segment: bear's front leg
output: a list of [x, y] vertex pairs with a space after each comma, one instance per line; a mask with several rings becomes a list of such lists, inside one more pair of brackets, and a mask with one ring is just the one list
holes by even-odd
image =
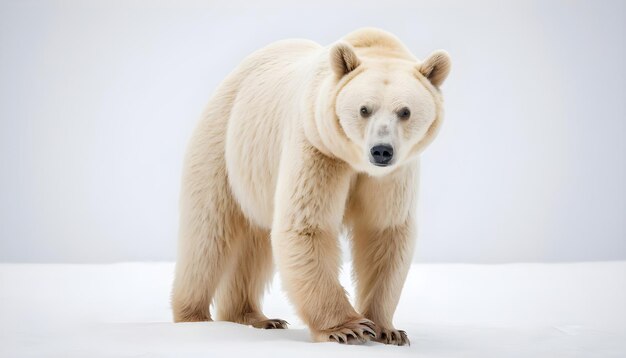
[[325, 156], [304, 141], [300, 141], [283, 154], [277, 186], [272, 234], [273, 250], [283, 286], [302, 320], [310, 327], [312, 338], [316, 341], [336, 341], [340, 343], [362, 343], [376, 336], [374, 323], [357, 313], [348, 300], [345, 290], [340, 284], [338, 277], [341, 257], [338, 241], [338, 235], [344, 212], [350, 181], [351, 170], [345, 163]]
[[352, 230], [353, 265], [356, 281], [356, 306], [358, 311], [377, 325], [377, 341], [385, 344], [406, 345], [410, 343], [405, 331], [396, 329], [393, 324], [393, 317], [412, 260], [415, 238], [414, 208], [417, 185], [415, 178], [417, 167], [408, 167], [400, 169], [387, 177], [377, 178], [361, 175], [357, 179], [347, 212], [346, 219]]
[[377, 336], [376, 341], [387, 344], [400, 345], [410, 344], [406, 332], [394, 328], [393, 317], [410, 265], [413, 249], [412, 226], [408, 223], [404, 225], [382, 229], [355, 229], [353, 233], [353, 264], [357, 281], [357, 308], [365, 317], [373, 321], [377, 326]]

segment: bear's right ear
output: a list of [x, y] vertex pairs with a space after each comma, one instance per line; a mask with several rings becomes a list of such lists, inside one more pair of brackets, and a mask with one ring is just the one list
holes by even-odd
[[353, 49], [348, 43], [339, 42], [331, 47], [330, 52], [330, 63], [333, 71], [339, 79], [356, 68], [361, 64]]

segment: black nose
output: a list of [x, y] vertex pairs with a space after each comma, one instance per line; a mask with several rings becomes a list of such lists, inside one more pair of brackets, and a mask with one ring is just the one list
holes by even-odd
[[370, 161], [374, 164], [380, 166], [384, 166], [388, 165], [391, 161], [393, 157], [393, 148], [389, 145], [377, 145], [372, 147], [370, 151], [371, 155]]

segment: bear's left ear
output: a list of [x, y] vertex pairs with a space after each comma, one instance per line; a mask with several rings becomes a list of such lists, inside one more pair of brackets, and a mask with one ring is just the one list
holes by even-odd
[[340, 78], [357, 68], [361, 64], [353, 49], [348, 43], [339, 42], [331, 47], [330, 52], [330, 62], [333, 72]]
[[437, 50], [431, 54], [428, 58], [423, 61], [419, 68], [420, 73], [422, 73], [435, 87], [439, 88], [449, 74], [451, 66], [451, 61], [449, 56], [447, 52], [443, 50]]

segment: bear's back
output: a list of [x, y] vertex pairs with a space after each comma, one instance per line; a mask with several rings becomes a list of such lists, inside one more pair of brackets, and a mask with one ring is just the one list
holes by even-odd
[[398, 38], [394, 35], [388, 32], [374, 28], [363, 28], [354, 31], [345, 36], [342, 40], [352, 46], [357, 54], [360, 58], [367, 57], [381, 57], [403, 59], [411, 61], [417, 60]]

